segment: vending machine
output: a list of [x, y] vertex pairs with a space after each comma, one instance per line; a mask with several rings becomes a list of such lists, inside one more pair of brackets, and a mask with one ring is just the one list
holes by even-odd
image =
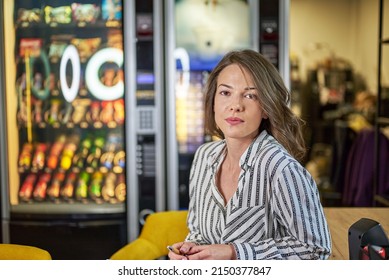
[[167, 155], [167, 173], [168, 207], [172, 209], [186, 209], [188, 205], [188, 188], [190, 167], [196, 150], [200, 145], [207, 141], [212, 141], [212, 137], [204, 132], [204, 98], [203, 89], [209, 73], [226, 52], [236, 49], [249, 48], [259, 51], [273, 63], [279, 70], [286, 84], [289, 85], [288, 20], [289, 8], [289, 1], [279, 0], [221, 0], [207, 1], [185, 0], [167, 0], [165, 8], [165, 37], [166, 47], [165, 51], [166, 63], [166, 92], [167, 120], [166, 139]]
[[154, 0], [123, 1], [119, 0], [56, 0], [52, 1], [2, 0], [1, 7], [2, 18], [0, 31], [1, 43], [1, 105], [0, 144], [1, 152], [0, 193], [2, 225], [2, 242], [36, 246], [48, 250], [54, 259], [107, 259], [117, 250], [138, 236], [144, 217], [150, 212], [165, 210], [164, 174], [163, 131], [162, 88], [162, 51], [159, 47], [161, 43], [162, 2]]
[[203, 97], [202, 90], [209, 73], [226, 51], [238, 48], [251, 48], [262, 52], [279, 69], [287, 84], [289, 79], [287, 18], [290, 1], [278, 0], [127, 0], [56, 0], [44, 1], [22, 0], [2, 0], [0, 8], [0, 56], [0, 180], [1, 242], [38, 246], [49, 251], [54, 259], [107, 259], [117, 250], [137, 237], [148, 214], [165, 210], [186, 209], [188, 204], [188, 177], [193, 156], [199, 145], [213, 139], [204, 133]]

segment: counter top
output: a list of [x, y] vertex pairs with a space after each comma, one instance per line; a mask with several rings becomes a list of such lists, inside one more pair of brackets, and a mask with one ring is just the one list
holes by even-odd
[[365, 208], [353, 207], [349, 208], [343, 207], [325, 207], [324, 210], [330, 230], [332, 239], [332, 254], [329, 259], [332, 260], [349, 260], [348, 237], [348, 231], [350, 226], [362, 218], [367, 218], [372, 219], [380, 223], [384, 230], [388, 235], [389, 231], [389, 207]]

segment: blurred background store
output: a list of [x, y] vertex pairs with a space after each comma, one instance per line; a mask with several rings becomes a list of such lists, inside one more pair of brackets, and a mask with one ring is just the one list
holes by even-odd
[[[384, 157], [375, 163], [376, 144], [374, 132], [378, 130], [376, 126], [377, 94], [381, 90], [379, 103], [381, 115], [389, 116], [388, 97], [389, 75], [388, 70], [389, 56], [386, 44], [381, 44], [382, 53], [379, 57], [380, 37], [389, 38], [388, 20], [389, 16], [389, 4], [384, 1], [352, 0], [328, 1], [290, 0], [290, 40], [291, 78], [293, 102], [292, 108], [307, 121], [306, 140], [310, 149], [305, 164], [315, 177], [321, 191], [324, 205], [341, 206], [370, 206], [375, 203], [373, 196], [379, 191], [388, 195], [388, 184], [381, 182], [373, 187], [375, 180], [384, 181], [388, 179], [384, 174], [388, 172], [387, 159], [388, 155], [385, 151], [388, 134], [384, 126], [379, 128], [384, 136], [379, 154], [383, 152]], [[383, 4], [382, 11], [381, 36], [380, 34], [380, 4]], [[361, 138], [366, 134], [366, 141], [360, 143]], [[373, 169], [382, 170], [380, 176]], [[362, 154], [362, 149], [367, 154]]]
[[[1, 242], [33, 245], [47, 249], [55, 259], [104, 259], [137, 236], [148, 213], [172, 209], [186, 209], [188, 202], [188, 181], [190, 165], [197, 147], [213, 137], [204, 133], [203, 96], [202, 89], [210, 71], [226, 51], [238, 48], [250, 48], [260, 51], [276, 66], [292, 92], [292, 109], [306, 121], [305, 134], [308, 153], [303, 163], [314, 176], [322, 196], [324, 206], [372, 206], [376, 204], [375, 195], [386, 196], [389, 192], [384, 184], [377, 184], [372, 167], [376, 167], [376, 130], [377, 90], [382, 88], [381, 113], [388, 115], [389, 75], [385, 66], [389, 64], [388, 50], [382, 54], [382, 72], [378, 74], [380, 0], [142, 0], [126, 1], [114, 0], [46, 1], [2, 0], [0, 9], [1, 21], [0, 70], [0, 114], [0, 180]], [[349, 159], [357, 149], [354, 144], [365, 129], [369, 130], [367, 150], [372, 157], [364, 160]], [[389, 154], [384, 152], [380, 169], [387, 170]], [[353, 180], [365, 183], [354, 197]], [[388, 27], [389, 3], [385, 3], [383, 16]], [[389, 38], [389, 29], [385, 27], [381, 37]], [[366, 175], [363, 180], [358, 177], [358, 173]], [[389, 139], [384, 136], [381, 144]]]

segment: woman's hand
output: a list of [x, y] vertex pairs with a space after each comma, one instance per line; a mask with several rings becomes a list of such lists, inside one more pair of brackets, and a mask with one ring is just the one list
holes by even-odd
[[231, 244], [215, 244], [211, 245], [198, 245], [191, 247], [189, 251], [187, 252], [186, 256], [188, 260], [235, 260], [236, 258], [236, 253], [233, 245]]
[[196, 244], [195, 243], [189, 242], [180, 242], [172, 245], [170, 245], [180, 253], [178, 254], [171, 251], [170, 251], [168, 255], [169, 259], [174, 260], [186, 260], [188, 259], [187, 254], [192, 250], [190, 249], [196, 246]]

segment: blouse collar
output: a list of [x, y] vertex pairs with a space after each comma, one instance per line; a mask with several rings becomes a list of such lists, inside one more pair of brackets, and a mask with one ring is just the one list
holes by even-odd
[[[242, 155], [240, 159], [240, 164], [241, 168], [245, 171], [253, 165], [255, 160], [257, 157], [256, 155], [258, 154], [265, 144], [273, 138], [270, 134], [268, 134], [266, 130], [263, 130], [253, 141], [245, 151]], [[226, 140], [224, 139], [218, 142], [218, 144], [213, 150], [210, 154], [207, 161], [208, 165], [212, 167], [212, 168], [216, 168], [221, 162], [224, 158], [226, 153]]]

